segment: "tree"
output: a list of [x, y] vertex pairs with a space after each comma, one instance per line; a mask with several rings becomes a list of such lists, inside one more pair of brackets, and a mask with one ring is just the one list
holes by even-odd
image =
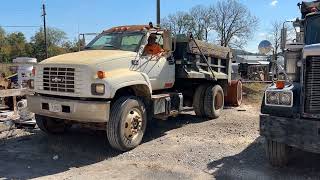
[[242, 4], [238, 1], [234, 0], [221, 0], [216, 3], [217, 4], [212, 6], [213, 17], [213, 28], [216, 32], [218, 36], [221, 46], [228, 46], [242, 48], [252, 36], [254, 31], [258, 24], [258, 19], [250, 13], [248, 9]]
[[23, 33], [19, 32], [15, 32], [10, 34], [6, 37], [8, 44], [9, 45], [11, 50], [10, 53], [10, 58], [12, 59], [18, 57], [26, 56], [26, 39]]
[[162, 20], [162, 26], [168, 29], [170, 29], [176, 34], [186, 34], [190, 32], [192, 32], [197, 39], [204, 40], [208, 41], [208, 36], [210, 31], [213, 30], [212, 26], [213, 18], [212, 9], [201, 5], [199, 5], [194, 7], [188, 12], [182, 12], [180, 11], [174, 14], [171, 14]]
[[9, 62], [10, 60], [10, 53], [11, 49], [9, 45], [8, 44], [6, 36], [6, 33], [4, 29], [0, 27], [0, 62]]
[[214, 19], [212, 10], [214, 10], [212, 8], [203, 6], [201, 5], [200, 5], [193, 7], [190, 11], [190, 16], [192, 17], [193, 23], [191, 23], [193, 31], [194, 36], [198, 39], [208, 41], [208, 38], [209, 32], [213, 30], [213, 23]]
[[[50, 27], [51, 28], [47, 28], [47, 35], [48, 53], [49, 57], [50, 57], [64, 53], [68, 52], [61, 47], [67, 40], [66, 33], [59, 29]], [[45, 45], [43, 28], [39, 28], [41, 29], [32, 37], [31, 38], [31, 43], [33, 51], [34, 56], [32, 57], [36, 57], [39, 61], [45, 59]]]
[[193, 29], [192, 24], [193, 24], [193, 20], [189, 13], [179, 11], [178, 13], [168, 15], [166, 18], [162, 19], [162, 26], [168, 29], [171, 29], [172, 32], [176, 34], [185, 34], [192, 30]]
[[281, 44], [281, 36], [282, 22], [280, 21], [274, 21], [270, 24], [272, 25], [272, 30], [271, 28], [270, 34], [268, 38], [270, 41], [273, 47], [272, 52], [272, 60], [275, 62], [277, 62], [279, 49]]

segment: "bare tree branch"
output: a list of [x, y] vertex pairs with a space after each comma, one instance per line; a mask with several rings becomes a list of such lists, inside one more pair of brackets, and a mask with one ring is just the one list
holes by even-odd
[[216, 5], [211, 7], [212, 9], [214, 19], [213, 20], [213, 28], [217, 33], [220, 40], [220, 46], [230, 46], [243, 47], [252, 36], [254, 31], [258, 24], [258, 19], [250, 13], [248, 9], [244, 5], [239, 2], [235, 0], [221, 0], [216, 3]]

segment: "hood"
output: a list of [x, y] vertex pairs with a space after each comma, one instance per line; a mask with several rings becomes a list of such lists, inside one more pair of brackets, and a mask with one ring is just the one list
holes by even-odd
[[320, 44], [313, 44], [311, 45], [306, 45], [303, 50], [303, 57], [304, 59], [309, 56], [319, 56], [320, 54]]
[[106, 62], [106, 61], [110, 61], [118, 59], [127, 58], [133, 58], [135, 57], [137, 53], [128, 51], [114, 50], [86, 50], [88, 51], [83, 51], [72, 53], [64, 54], [49, 58], [41, 62], [40, 64], [68, 64], [89, 65], [95, 65]]

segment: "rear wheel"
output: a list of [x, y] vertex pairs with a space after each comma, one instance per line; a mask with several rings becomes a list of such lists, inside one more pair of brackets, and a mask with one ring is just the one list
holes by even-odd
[[214, 86], [210, 86], [206, 89], [205, 93], [204, 102], [204, 110], [207, 117], [212, 118], [214, 119], [219, 117], [224, 107], [224, 95], [223, 90], [220, 85], [216, 85]]
[[270, 140], [267, 140], [266, 143], [266, 154], [269, 161], [272, 166], [279, 167], [283, 167], [287, 165], [288, 161], [288, 151], [289, 149], [287, 145], [285, 145], [285, 144]]
[[127, 151], [132, 149], [138, 146], [141, 142], [145, 132], [147, 123], [147, 114], [145, 104], [140, 100], [137, 97], [131, 96], [129, 97], [124, 97], [120, 98], [113, 104], [111, 109], [109, 122], [107, 124], [107, 137], [111, 146], [116, 149], [122, 151]]
[[47, 116], [35, 115], [36, 123], [40, 130], [49, 134], [60, 134], [65, 132], [72, 126], [70, 125], [65, 123], [64, 120], [48, 117]]
[[199, 86], [198, 86], [194, 94], [193, 99], [193, 107], [196, 115], [200, 117], [204, 117], [206, 116], [204, 108], [204, 98], [206, 90], [206, 87], [207, 89], [208, 85], [201, 85]]

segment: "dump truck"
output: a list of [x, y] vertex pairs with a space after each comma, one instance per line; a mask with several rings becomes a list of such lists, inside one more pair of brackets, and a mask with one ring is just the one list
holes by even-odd
[[266, 89], [261, 108], [260, 123], [260, 133], [266, 140], [266, 154], [270, 162], [274, 166], [278, 166], [282, 167], [287, 165], [290, 149], [295, 148], [306, 151], [316, 153], [320, 153], [320, 78], [320, 11], [320, 1], [313, 1], [311, 2], [303, 2], [298, 4], [301, 12], [301, 19], [296, 19], [293, 24], [297, 31], [295, 41], [291, 43], [286, 43], [286, 36], [287, 38], [286, 28], [282, 29], [281, 38], [281, 44], [285, 60], [285, 72], [279, 72], [277, 80], [270, 86]]
[[[34, 70], [34, 79], [29, 83], [35, 95], [28, 96], [29, 109], [34, 112], [38, 127], [44, 132], [53, 134], [62, 133], [68, 129], [73, 124], [80, 124], [106, 131], [107, 139], [112, 147], [121, 151], [127, 151], [138, 146], [141, 142], [148, 124], [152, 124], [155, 119], [164, 120], [171, 116], [175, 116], [189, 107], [193, 107], [197, 116], [205, 118], [218, 118], [224, 107], [224, 97], [231, 79], [231, 62], [232, 54], [230, 48], [218, 46], [194, 39], [191, 35], [179, 35], [175, 36], [168, 30], [150, 25], [135, 25], [114, 27], [104, 31], [96, 37], [85, 47], [83, 51], [61, 55], [49, 58], [39, 63]], [[154, 44], [160, 52], [155, 54], [147, 54], [146, 49], [150, 42], [150, 38], [157, 39]]]

